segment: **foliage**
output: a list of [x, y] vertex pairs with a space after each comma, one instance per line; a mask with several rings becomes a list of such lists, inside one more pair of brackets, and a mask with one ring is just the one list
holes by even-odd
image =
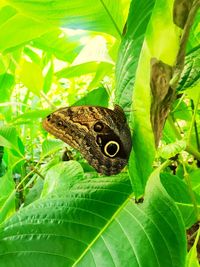
[[[184, 69], [177, 84], [176, 95], [164, 127], [159, 147], [155, 147], [150, 115], [152, 98], [150, 85], [151, 59], [156, 58], [175, 68], [180, 46], [180, 36], [184, 36], [184, 29], [179, 28], [173, 21], [174, 0], [131, 0], [104, 1], [28, 0], [5, 0], [0, 3], [0, 184], [1, 188], [0, 201], [0, 266], [146, 266], [179, 267], [186, 266], [198, 266], [197, 253], [199, 229], [192, 249], [187, 253], [186, 230], [199, 221], [200, 193], [200, 145], [199, 134], [200, 128], [199, 37], [200, 11], [195, 16], [187, 43]], [[41, 120], [51, 112], [61, 106], [82, 105], [96, 105], [113, 107], [114, 103], [119, 104], [125, 111], [132, 133], [133, 146], [128, 165], [120, 174], [108, 177], [99, 175], [81, 156], [79, 152], [74, 150], [59, 140], [55, 139], [42, 129]]]

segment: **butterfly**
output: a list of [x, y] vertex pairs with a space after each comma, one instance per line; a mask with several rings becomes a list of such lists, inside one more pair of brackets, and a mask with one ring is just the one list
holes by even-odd
[[107, 175], [111, 175], [119, 173], [124, 168], [128, 161], [132, 145], [131, 133], [123, 110], [120, 106], [116, 105], [113, 110], [108, 108], [97, 106], [76, 106], [60, 108], [46, 117], [43, 121], [43, 125], [44, 129], [56, 137], [62, 140], [72, 147], [80, 151], [83, 156], [91, 166], [95, 168], [97, 172]]

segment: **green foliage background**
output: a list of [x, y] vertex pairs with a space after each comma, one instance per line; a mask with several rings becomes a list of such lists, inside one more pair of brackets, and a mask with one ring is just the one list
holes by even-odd
[[[200, 121], [199, 102], [200, 96], [199, 65], [200, 11], [196, 14], [187, 44], [185, 66], [177, 90], [177, 95], [165, 125], [159, 148], [156, 152], [150, 120], [151, 92], [150, 87], [150, 59], [155, 57], [174, 67], [180, 46], [180, 37], [184, 31], [173, 23], [173, 0], [115, 0], [75, 1], [57, 0], [5, 0], [0, 2], [0, 195], [0, 266], [132, 266], [165, 267], [198, 266], [196, 247], [198, 242], [199, 230], [194, 245], [187, 256], [186, 230], [199, 221], [200, 193], [200, 150], [199, 135]], [[98, 105], [111, 108], [115, 102], [125, 110], [132, 133], [133, 147], [128, 165], [122, 173], [111, 177], [105, 177], [98, 174], [83, 159], [79, 153], [67, 146], [68, 152], [73, 159], [65, 162], [61, 159], [67, 145], [47, 134], [41, 127], [41, 119], [58, 107], [76, 105]], [[136, 203], [135, 198], [138, 202], [141, 197], [145, 198], [143, 203]]]

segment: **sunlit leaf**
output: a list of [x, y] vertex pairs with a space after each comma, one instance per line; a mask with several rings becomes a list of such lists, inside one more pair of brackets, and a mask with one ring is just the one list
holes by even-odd
[[54, 65], [52, 61], [51, 60], [50, 65], [46, 74], [44, 78], [44, 84], [43, 89], [44, 93], [48, 93], [51, 88], [53, 80], [54, 70]]
[[[95, 62], [87, 62], [89, 63], [84, 63], [79, 65], [71, 66], [63, 69], [55, 73], [55, 75], [59, 78], [63, 78], [61, 77], [68, 78], [76, 77], [90, 73], [95, 73], [99, 65], [99, 63]], [[101, 63], [106, 65], [104, 66], [111, 65], [108, 63], [103, 63]]]
[[13, 124], [17, 124], [19, 123], [21, 124], [26, 123], [34, 123], [34, 121], [39, 119], [42, 118], [43, 118], [48, 115], [51, 111], [50, 109], [45, 110], [43, 109], [39, 109], [32, 111], [28, 111], [24, 113], [23, 114], [18, 116], [13, 119]]
[[44, 1], [42, 0], [33, 1], [31, 0], [7, 0], [7, 2], [18, 10], [30, 17], [50, 24], [54, 26], [58, 26], [67, 28], [76, 29], [105, 32], [115, 36], [119, 38], [124, 25], [128, 9], [127, 1], [114, 1], [106, 0], [102, 1], [98, 0], [94, 2], [95, 1], [89, 0], [84, 1], [79, 0], [71, 1], [59, 0], [55, 0], [52, 5], [51, 0]]
[[111, 58], [108, 53], [108, 50], [106, 44], [106, 39], [100, 36], [96, 36], [88, 42], [84, 48], [83, 48], [75, 59], [72, 64], [73, 66], [82, 64], [88, 62], [106, 62], [112, 64], [114, 64], [114, 62]]
[[109, 97], [107, 92], [105, 88], [101, 87], [96, 89], [95, 89], [90, 92], [84, 97], [74, 103], [75, 106], [84, 105], [92, 105], [97, 106], [108, 107], [108, 105]]
[[100, 63], [97, 68], [96, 71], [95, 75], [93, 79], [89, 85], [88, 89], [92, 89], [97, 87], [102, 84], [102, 82], [105, 77], [109, 77], [109, 75], [111, 75], [113, 71], [113, 66], [110, 64]]
[[152, 1], [145, 0], [139, 1], [135, 0], [131, 2], [127, 24], [125, 28], [125, 33], [122, 40], [121, 45], [119, 49], [119, 56], [116, 65], [116, 82], [115, 101], [120, 105], [125, 108], [130, 108], [132, 101], [132, 94], [138, 62], [139, 61], [141, 49], [144, 41], [145, 35], [146, 30], [148, 25], [155, 2], [154, 0]]
[[[5, 22], [2, 24], [0, 24], [0, 40], [1, 38], [0, 47], [0, 51], [4, 51], [8, 49], [10, 49], [23, 44], [45, 33], [50, 29], [49, 25], [42, 22], [39, 22], [31, 18], [29, 18], [23, 15], [17, 14], [10, 18]], [[4, 10], [6, 13], [7, 11]]]
[[[150, 62], [152, 58], [156, 58], [170, 65], [174, 64], [179, 46], [179, 33], [173, 22], [172, 12], [173, 8], [173, 1], [168, 1], [162, 0], [160, 1], [156, 1], [151, 18], [146, 31], [145, 40], [140, 56], [139, 64], [138, 64], [133, 92], [132, 103], [131, 125], [133, 129], [133, 147], [130, 158], [129, 165], [129, 171], [134, 190], [137, 197], [141, 196], [143, 194], [146, 182], [152, 170], [152, 165], [153, 163], [155, 150], [154, 139], [152, 132], [152, 127], [150, 121], [151, 98], [150, 79]], [[143, 1], [143, 10], [145, 10], [146, 4], [150, 5], [150, 1]], [[152, 9], [150, 8], [143, 16], [147, 18]], [[143, 24], [139, 24], [142, 30], [143, 28]], [[163, 8], [165, 11], [163, 14]]]
[[40, 66], [33, 62], [31, 62], [24, 60], [23, 64], [20, 71], [20, 78], [22, 82], [30, 91], [39, 96], [40, 95], [40, 91], [44, 88], [43, 87], [44, 80]]
[[87, 33], [82, 33], [70, 36], [69, 34], [69, 36], [63, 31], [59, 29], [46, 33], [39, 38], [33, 41], [33, 45], [38, 48], [42, 49], [55, 55], [58, 59], [69, 62], [72, 62], [77, 55], [80, 51], [83, 45], [81, 44], [80, 39], [84, 37]]

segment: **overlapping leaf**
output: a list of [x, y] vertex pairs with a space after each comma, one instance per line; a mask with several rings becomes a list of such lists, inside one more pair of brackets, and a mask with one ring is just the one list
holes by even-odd
[[[49, 170], [51, 182], [46, 184], [45, 193], [51, 188], [50, 193], [26, 207], [21, 209], [18, 213], [2, 225], [0, 235], [0, 266], [35, 266], [99, 266], [141, 266], [183, 267], [185, 258], [185, 237], [183, 224], [179, 212], [159, 182], [159, 171], [153, 174], [147, 187], [144, 203], [136, 204], [131, 194], [132, 189], [126, 175], [119, 175], [114, 177], [77, 180], [73, 173], [81, 168], [78, 163], [69, 161], [57, 164], [59, 171], [57, 176], [55, 164], [53, 172]], [[52, 188], [52, 183], [56, 182], [56, 187]]]
[[[124, 17], [126, 17], [127, 9], [127, 1], [114, 1], [108, 0], [100, 1], [95, 1], [90, 0], [84, 1], [78, 0], [72, 1], [58, 0], [54, 1], [48, 0], [44, 2], [43, 0], [36, 1], [28, 0], [8, 0], [7, 2], [22, 13], [31, 18], [33, 18], [37, 21], [47, 22], [53, 26], [70, 28], [73, 29], [78, 29], [96, 31], [105, 32], [115, 36], [119, 38], [124, 24]], [[124, 16], [118, 15], [125, 13]]]

